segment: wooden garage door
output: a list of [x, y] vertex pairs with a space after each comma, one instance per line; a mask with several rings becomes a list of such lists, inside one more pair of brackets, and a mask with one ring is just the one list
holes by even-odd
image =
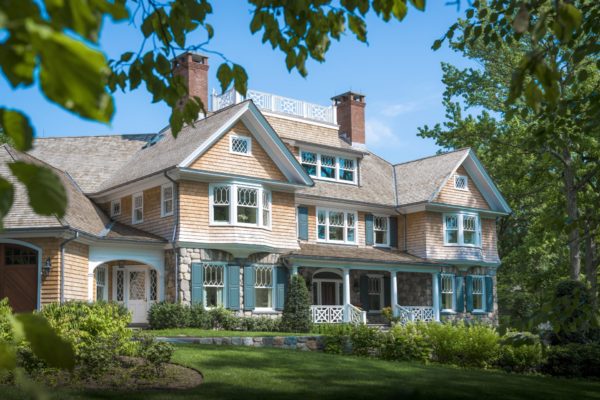
[[15, 312], [28, 312], [36, 309], [38, 288], [38, 280], [37, 251], [26, 247], [14, 245], [5, 244], [0, 246], [0, 298], [8, 298], [11, 306]]

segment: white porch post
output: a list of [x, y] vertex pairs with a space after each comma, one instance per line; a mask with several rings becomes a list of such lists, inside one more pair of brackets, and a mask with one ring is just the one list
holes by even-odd
[[344, 313], [343, 318], [344, 322], [349, 322], [349, 318], [350, 290], [350, 269], [346, 268], [343, 271], [343, 291], [344, 309]]
[[438, 322], [440, 321], [440, 305], [439, 292], [440, 292], [439, 288], [438, 273], [432, 273], [432, 282], [433, 308], [434, 320]]
[[397, 311], [396, 304], [398, 304], [397, 278], [397, 274], [398, 272], [394, 270], [395, 271], [391, 271], [391, 277], [390, 281], [391, 285], [391, 296], [392, 304], [391, 302], [392, 311], [394, 316], [397, 316]]
[[293, 267], [292, 265], [292, 275], [294, 276], [298, 274], [298, 268], [295, 264]]

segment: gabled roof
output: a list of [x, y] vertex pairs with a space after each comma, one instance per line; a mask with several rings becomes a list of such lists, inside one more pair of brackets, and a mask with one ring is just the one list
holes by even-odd
[[163, 138], [152, 145], [141, 149], [131, 157], [107, 180], [97, 189], [96, 194], [176, 167], [186, 168], [240, 120], [244, 122], [252, 132], [263, 148], [273, 150], [270, 154], [289, 178], [307, 185], [312, 184], [312, 180], [294, 158], [278, 136], [251, 101], [246, 101], [218, 111], [205, 118], [183, 128], [176, 138], [171, 134], [170, 127], [160, 134]]
[[[82, 232], [98, 238], [117, 239], [141, 241], [164, 242], [164, 239], [146, 232], [117, 223], [111, 221], [82, 191], [68, 174], [28, 154], [19, 152], [5, 144], [0, 147], [0, 174], [8, 179], [15, 186], [15, 193], [13, 206], [3, 221], [5, 230], [18, 229], [55, 228], [67, 228]], [[8, 164], [14, 161], [21, 161], [46, 167], [50, 169], [58, 176], [66, 190], [68, 202], [66, 213], [62, 219], [55, 216], [42, 216], [35, 213], [30, 206], [27, 191], [24, 185], [11, 174]]]

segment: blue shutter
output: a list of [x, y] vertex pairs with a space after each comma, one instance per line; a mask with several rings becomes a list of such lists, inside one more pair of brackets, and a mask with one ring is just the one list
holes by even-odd
[[300, 206], [298, 209], [298, 239], [303, 240], [308, 240], [308, 207]]
[[365, 219], [365, 237], [366, 245], [372, 245], [374, 244], [373, 233], [373, 215], [371, 214], [366, 214]]
[[191, 300], [192, 304], [203, 304], [203, 267], [202, 263], [191, 263]]
[[227, 269], [227, 307], [232, 310], [240, 310], [240, 283], [239, 279], [240, 271], [240, 267], [236, 265], [231, 265], [226, 267]]
[[244, 281], [244, 310], [253, 310], [255, 307], [255, 290], [254, 286], [255, 282], [255, 271], [253, 266], [249, 265], [244, 266], [243, 283]]
[[390, 246], [398, 248], [398, 218], [394, 216], [389, 218], [390, 230]]
[[467, 276], [466, 279], [466, 311], [468, 312], [472, 312], [473, 310], [473, 292], [472, 294], [473, 284], [472, 286], [473, 277], [471, 276]]
[[368, 311], [369, 309], [368, 285], [368, 276], [365, 274], [360, 277], [360, 297], [361, 303], [363, 310]]
[[285, 298], [287, 286], [287, 277], [288, 273], [287, 268], [283, 267], [275, 267], [274, 270], [276, 287], [275, 296], [275, 310], [283, 310], [285, 302]]
[[460, 313], [464, 312], [464, 281], [463, 277], [459, 276], [455, 276], [455, 301], [456, 307], [455, 311]]
[[391, 282], [390, 277], [385, 276], [383, 279], [383, 283], [384, 287], [383, 286], [384, 296], [384, 307], [391, 307]]
[[487, 276], [484, 278], [485, 282], [486, 306], [486, 311], [489, 312], [493, 312], [494, 306], [493, 285], [493, 279], [491, 276]]

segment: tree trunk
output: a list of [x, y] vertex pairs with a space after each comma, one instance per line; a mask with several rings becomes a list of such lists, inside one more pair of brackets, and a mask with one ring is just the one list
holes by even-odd
[[598, 270], [598, 263], [596, 258], [597, 250], [597, 245], [591, 232], [589, 222], [586, 222], [585, 233], [586, 236], [585, 241], [585, 265], [586, 277], [590, 285], [590, 290], [592, 298], [592, 303], [595, 310], [598, 306], [598, 292], [597, 294], [598, 286], [597, 276]]
[[576, 281], [579, 277], [580, 271], [580, 238], [578, 225], [577, 190], [575, 183], [575, 174], [572, 157], [569, 151], [566, 148], [563, 152], [563, 159], [565, 164], [564, 177], [564, 182], [566, 198], [566, 204], [568, 219], [568, 239], [570, 262], [570, 278]]

